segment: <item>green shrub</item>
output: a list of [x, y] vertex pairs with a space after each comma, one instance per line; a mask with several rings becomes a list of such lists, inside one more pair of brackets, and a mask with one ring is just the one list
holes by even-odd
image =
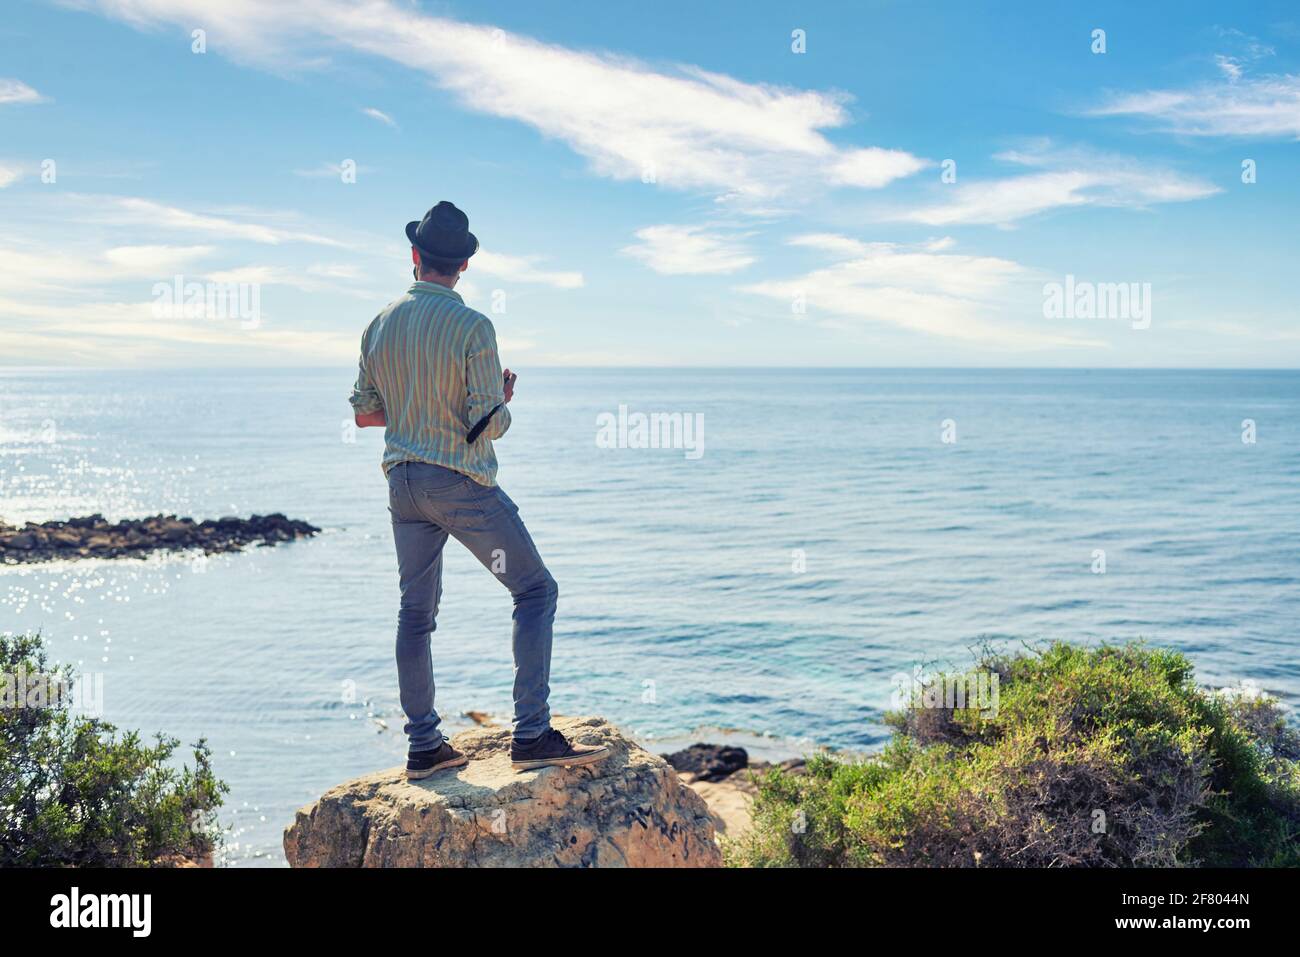
[[[212, 774], [209, 749], [203, 739], [194, 745], [194, 768], [175, 768], [170, 761], [179, 741], [159, 734], [152, 745], [143, 744], [137, 732], [123, 732], [96, 718], [70, 714], [66, 696], [36, 704], [8, 702], [0, 709], [0, 866], [143, 866], [181, 859], [198, 860], [212, 853], [219, 838], [213, 815], [228, 787]], [[0, 636], [0, 670], [8, 679], [11, 698], [19, 674], [46, 675], [70, 688], [75, 676], [69, 667], [50, 671], [39, 635]]]
[[[888, 716], [894, 737], [882, 753], [855, 762], [816, 756], [802, 776], [774, 770], [758, 781], [753, 831], [727, 849], [729, 862], [739, 866], [961, 866], [1024, 867], [1071, 866], [1300, 866], [1300, 734], [1286, 722], [1274, 699], [1204, 691], [1196, 685], [1189, 660], [1179, 654], [1135, 644], [1088, 649], [1057, 642], [1044, 650], [1008, 656], [985, 652], [977, 660], [978, 669], [997, 678], [997, 708], [920, 707], [920, 693], [911, 707]], [[942, 687], [939, 675], [926, 688]]]

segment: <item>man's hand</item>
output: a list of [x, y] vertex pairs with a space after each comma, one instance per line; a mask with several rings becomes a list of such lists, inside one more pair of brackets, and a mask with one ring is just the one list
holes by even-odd
[[371, 413], [356, 413], [354, 417], [356, 425], [361, 428], [368, 427], [383, 427], [387, 425], [385, 411], [381, 409]]
[[503, 373], [504, 385], [503, 383], [504, 397], [504, 402], [509, 403], [513, 396], [513, 390], [515, 381], [518, 377], [508, 369], [505, 369]]

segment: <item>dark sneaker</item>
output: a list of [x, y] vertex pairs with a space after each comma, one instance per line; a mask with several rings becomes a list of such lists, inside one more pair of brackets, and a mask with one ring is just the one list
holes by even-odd
[[573, 767], [594, 763], [608, 756], [610, 750], [603, 746], [571, 745], [564, 735], [553, 729], [549, 729], [537, 738], [527, 741], [516, 739], [512, 740], [511, 751], [512, 768], [522, 770], [553, 766]]
[[442, 769], [465, 765], [469, 761], [463, 753], [456, 751], [445, 739], [438, 749], [409, 752], [406, 768], [406, 777], [411, 780], [423, 779]]

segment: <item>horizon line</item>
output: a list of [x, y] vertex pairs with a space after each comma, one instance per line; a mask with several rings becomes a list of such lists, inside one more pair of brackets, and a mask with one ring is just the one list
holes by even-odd
[[[1254, 366], [1118, 366], [940, 365], [663, 365], [572, 365], [541, 364], [521, 366], [525, 369], [568, 371], [868, 371], [1073, 372], [1300, 372], [1300, 367]], [[226, 364], [209, 366], [177, 365], [88, 366], [74, 365], [0, 365], [0, 375], [15, 373], [128, 372], [186, 372], [325, 371], [354, 369], [354, 362], [335, 365], [312, 365], [300, 364], [282, 365], [260, 364], [243, 366]]]

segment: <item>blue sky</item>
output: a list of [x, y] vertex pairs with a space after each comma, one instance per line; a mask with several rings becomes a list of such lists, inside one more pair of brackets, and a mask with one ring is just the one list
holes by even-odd
[[[101, 0], [56, 4], [8, 3], [0, 41], [0, 365], [165, 366], [347, 364], [363, 327], [411, 278], [403, 225], [443, 198], [465, 208], [483, 245], [458, 289], [495, 322], [507, 365], [714, 365], [1296, 367], [1300, 356], [1295, 287], [1300, 120], [1300, 16], [1289, 4], [1014, 4], [918, 3], [466, 3]], [[1150, 288], [1150, 320], [1044, 316], [1045, 284], [1080, 281]], [[258, 320], [158, 314], [159, 288], [182, 280], [257, 288]], [[194, 52], [193, 30], [203, 29], [207, 52]], [[1093, 52], [1095, 29], [1105, 30], [1105, 53]]]

